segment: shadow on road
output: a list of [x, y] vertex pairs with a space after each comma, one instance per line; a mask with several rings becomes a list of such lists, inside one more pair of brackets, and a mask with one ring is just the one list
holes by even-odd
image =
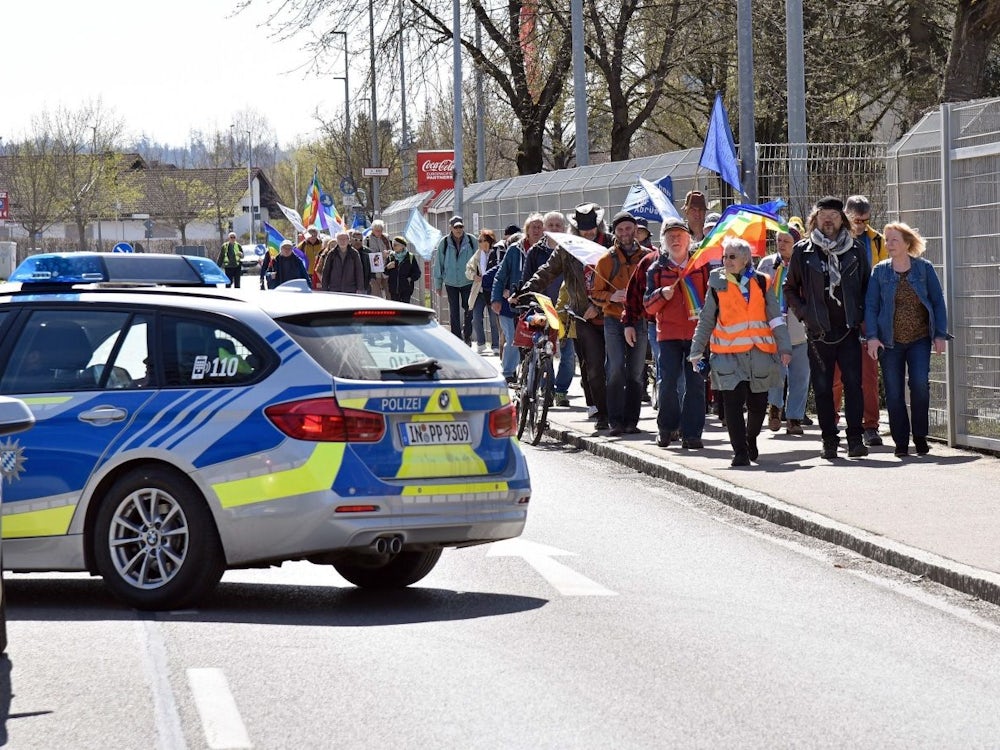
[[364, 590], [346, 586], [301, 586], [277, 584], [221, 583], [205, 605], [196, 609], [168, 612], [140, 612], [124, 606], [107, 593], [100, 579], [82, 580], [33, 578], [6, 581], [9, 621], [78, 621], [150, 619], [167, 622], [174, 621], [296, 625], [310, 626], [357, 627], [463, 620], [514, 614], [540, 608], [549, 602], [545, 599], [515, 595], [415, 587], [391, 591]]

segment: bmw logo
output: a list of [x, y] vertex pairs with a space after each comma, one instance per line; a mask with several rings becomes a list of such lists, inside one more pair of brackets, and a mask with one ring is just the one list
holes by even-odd
[[439, 407], [443, 410], [447, 409], [450, 403], [450, 395], [448, 391], [443, 391], [439, 394], [438, 401]]

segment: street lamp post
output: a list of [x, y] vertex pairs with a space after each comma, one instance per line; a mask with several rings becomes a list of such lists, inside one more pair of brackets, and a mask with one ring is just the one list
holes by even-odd
[[93, 133], [92, 158], [95, 162], [94, 167], [95, 171], [94, 192], [94, 203], [95, 213], [97, 217], [97, 248], [99, 252], [103, 250], [102, 234], [99, 201], [99, 181], [97, 178], [100, 172], [100, 167], [96, 164], [97, 156], [97, 126], [91, 126]]
[[248, 158], [247, 171], [248, 183], [249, 205], [249, 241], [251, 246], [256, 245], [254, 231], [255, 227], [254, 210], [254, 200], [252, 182], [252, 156], [251, 131], [247, 129], [246, 133], [248, 138]]
[[[378, 138], [377, 118], [376, 95], [375, 41], [374, 30], [373, 0], [368, 0], [368, 12], [369, 16], [371, 81], [372, 87], [371, 98], [372, 148], [372, 162], [371, 166], [376, 168], [380, 166], [380, 158]], [[373, 176], [372, 183], [373, 217], [377, 218], [380, 214], [380, 180], [379, 176]]]
[[334, 80], [343, 80], [345, 88], [345, 155], [347, 162], [347, 173], [353, 183], [353, 169], [351, 159], [351, 127], [350, 104], [349, 71], [349, 58], [347, 33], [343, 31], [332, 30], [327, 34], [342, 35], [344, 39], [344, 67], [345, 69], [344, 76], [334, 76]]

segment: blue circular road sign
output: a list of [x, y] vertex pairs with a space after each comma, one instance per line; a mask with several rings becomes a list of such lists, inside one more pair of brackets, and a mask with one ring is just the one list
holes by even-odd
[[134, 248], [130, 243], [126, 242], [118, 242], [113, 248], [113, 252], [120, 253], [134, 253]]

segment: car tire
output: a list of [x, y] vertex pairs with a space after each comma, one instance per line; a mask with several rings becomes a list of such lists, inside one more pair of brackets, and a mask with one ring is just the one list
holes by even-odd
[[442, 553], [442, 549], [438, 548], [424, 551], [403, 551], [394, 555], [351, 554], [333, 563], [333, 567], [341, 576], [354, 585], [362, 588], [385, 589], [402, 588], [421, 580], [434, 568]]
[[137, 468], [118, 479], [103, 499], [97, 515], [92, 550], [98, 571], [113, 595], [136, 609], [147, 610], [179, 609], [197, 603], [216, 587], [225, 569], [225, 561], [214, 520], [202, 496], [186, 477], [160, 467]]

